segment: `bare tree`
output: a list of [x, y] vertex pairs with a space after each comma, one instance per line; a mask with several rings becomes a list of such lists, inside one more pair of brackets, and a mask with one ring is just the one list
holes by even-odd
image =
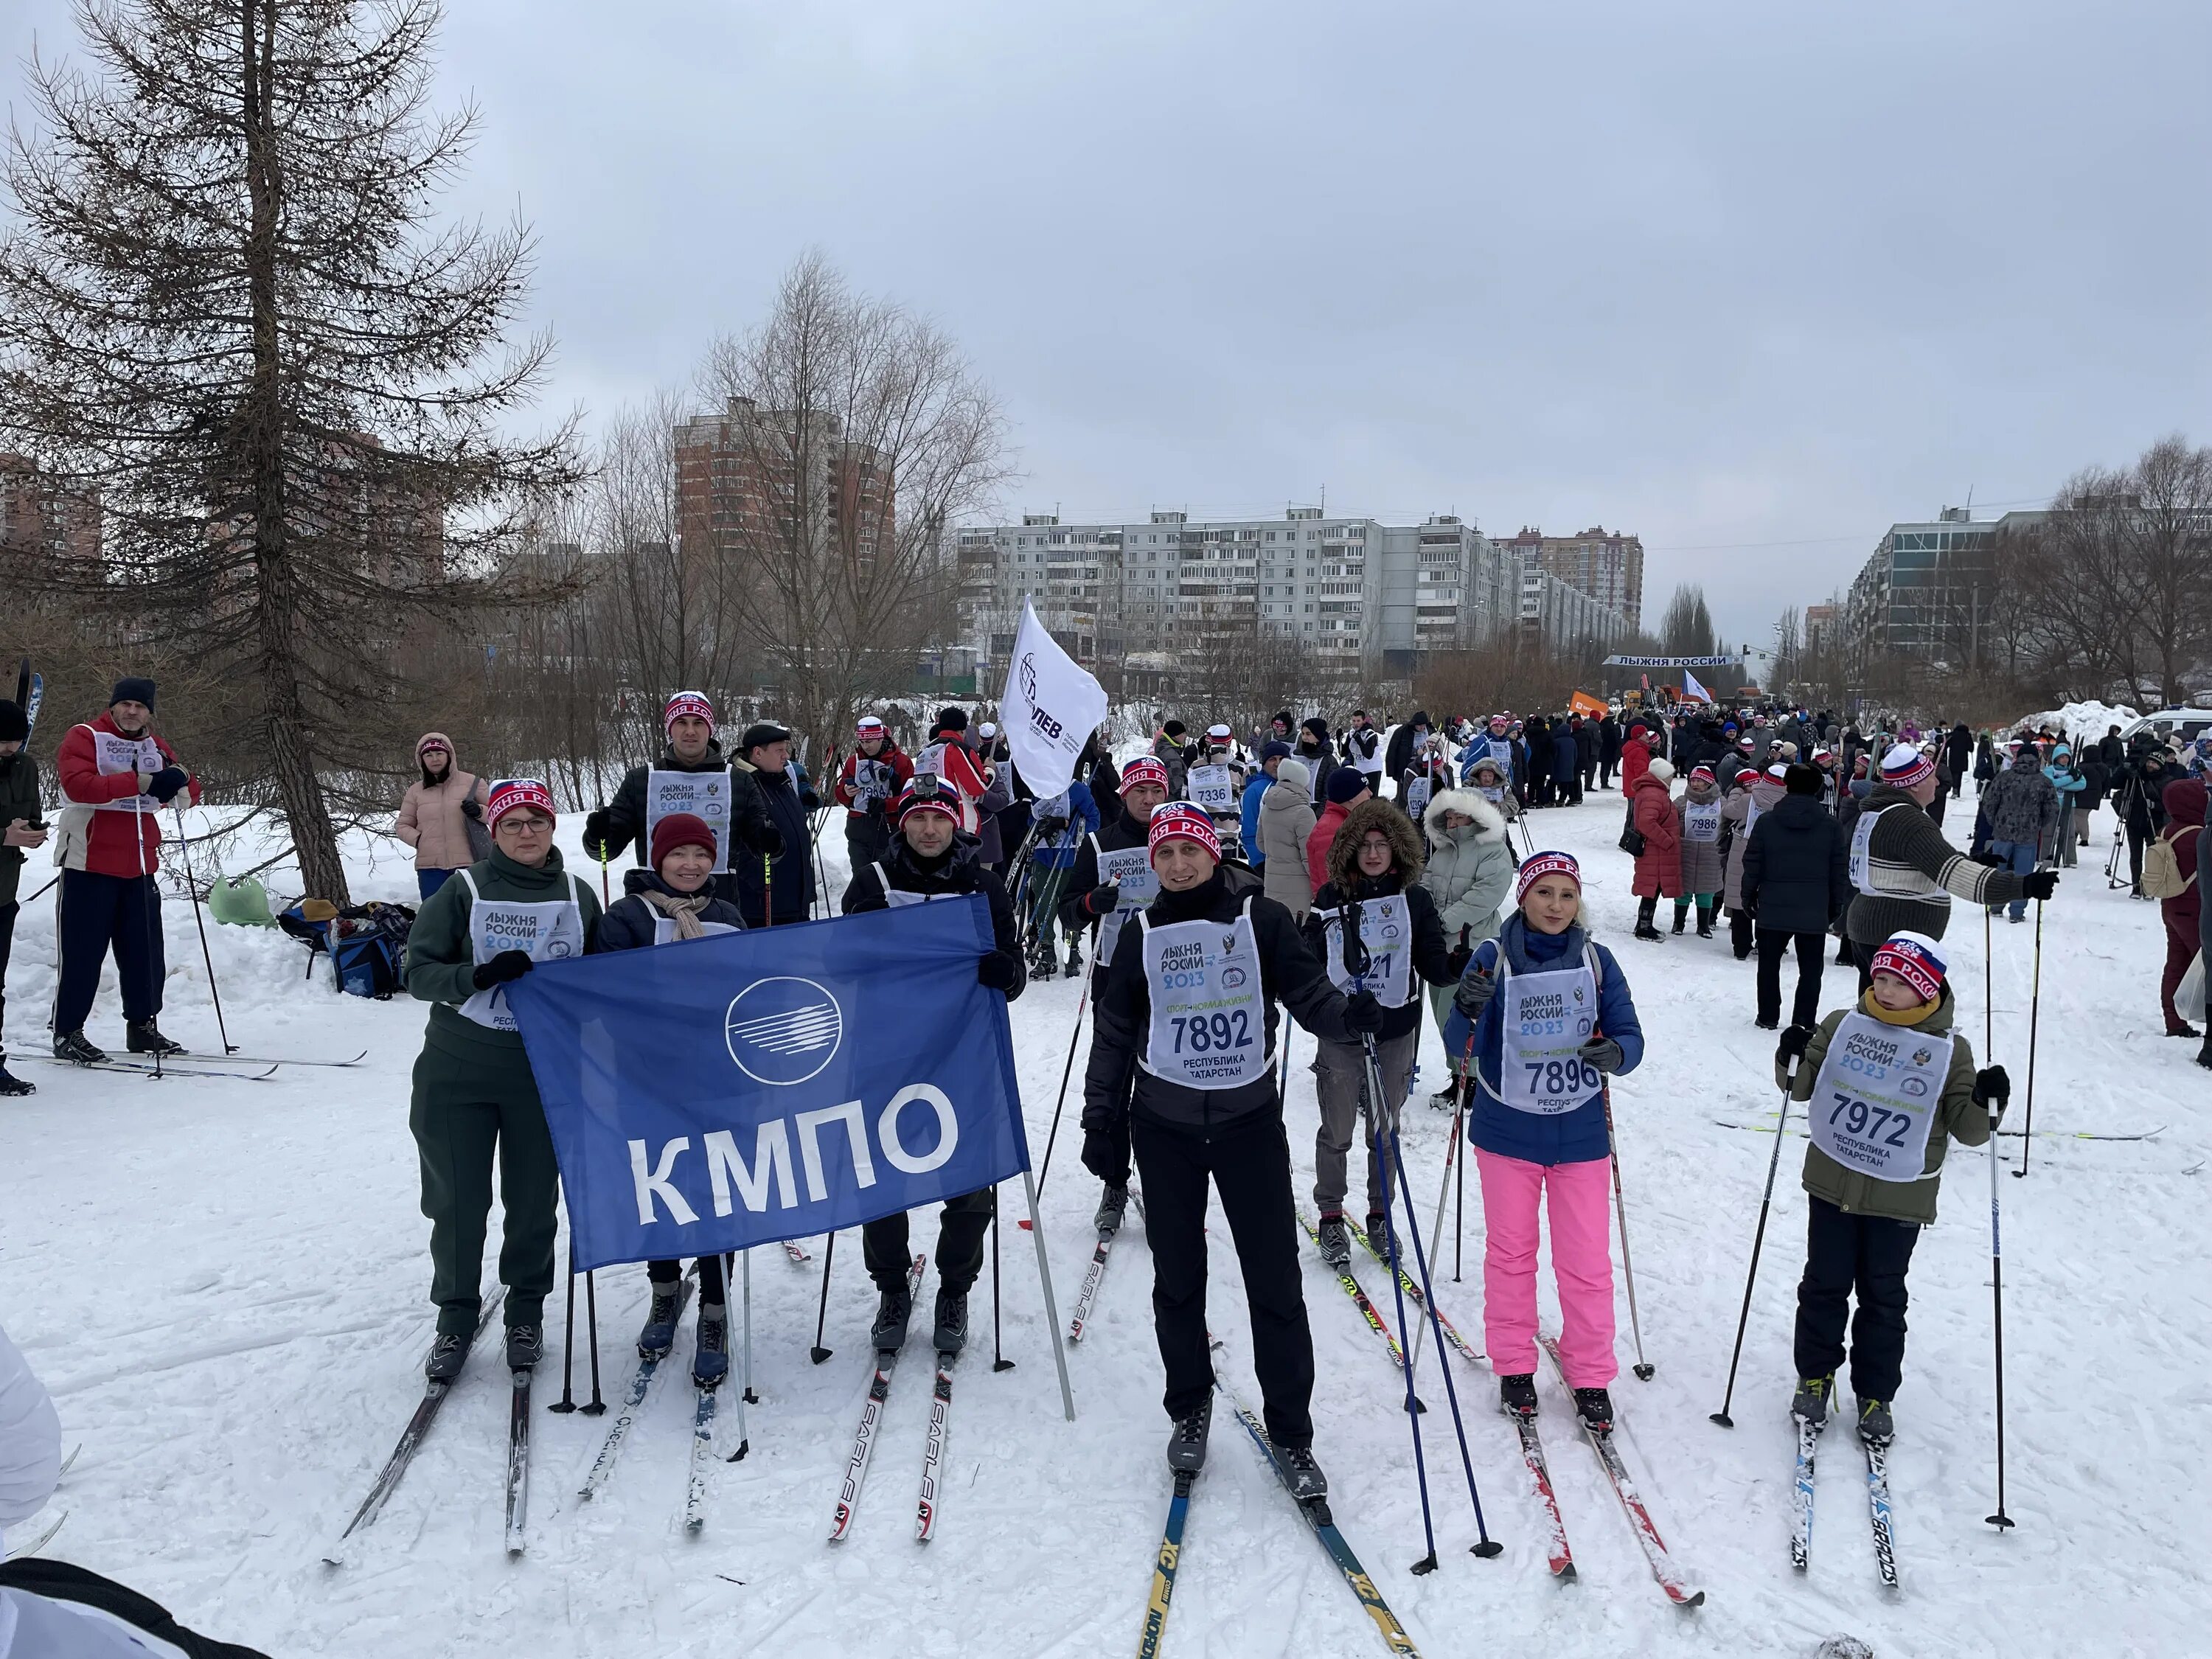
[[848, 730], [865, 694], [904, 684], [921, 647], [947, 630], [957, 580], [947, 529], [963, 517], [983, 514], [1009, 474], [1003, 420], [994, 394], [976, 378], [949, 337], [894, 304], [854, 295], [820, 252], [809, 252], [785, 276], [769, 320], [751, 333], [716, 342], [699, 377], [702, 390], [724, 414], [714, 435], [723, 472], [711, 521], [685, 526], [710, 546], [684, 548], [686, 569], [700, 556], [732, 562], [729, 615], [775, 689], [786, 718], [823, 745]]
[[458, 173], [477, 121], [473, 111], [436, 116], [428, 107], [436, 6], [428, 0], [78, 0], [75, 18], [95, 74], [33, 59], [27, 77], [43, 131], [12, 134], [5, 171], [19, 224], [0, 248], [0, 447], [21, 450], [103, 510], [99, 555], [30, 560], [21, 578], [106, 616], [122, 635], [191, 652], [228, 687], [233, 752], [258, 756], [229, 785], [274, 787], [311, 892], [347, 896], [326, 791], [337, 778], [388, 767], [389, 725], [412, 689], [397, 668], [412, 629], [525, 597], [495, 569], [540, 501], [577, 477], [567, 432], [514, 446], [495, 428], [531, 398], [549, 343], [503, 347], [526, 288], [530, 246], [525, 229], [434, 225], [433, 199]]
[[1661, 637], [1665, 654], [1691, 656], [1716, 654], [1713, 627], [1701, 585], [1678, 585], [1668, 602], [1661, 624]]

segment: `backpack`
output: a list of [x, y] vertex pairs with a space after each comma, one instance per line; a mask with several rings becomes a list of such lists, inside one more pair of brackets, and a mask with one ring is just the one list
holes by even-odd
[[277, 924], [289, 935], [309, 946], [307, 972], [312, 974], [316, 954], [329, 953], [337, 988], [347, 994], [385, 1000], [403, 985], [405, 965], [405, 944], [416, 915], [414, 908], [377, 901], [338, 909], [324, 901], [304, 900], [278, 915]]
[[2196, 825], [2175, 825], [2151, 842], [2146, 849], [2142, 871], [2142, 890], [2148, 896], [2163, 901], [2182, 897], [2197, 879], [2194, 873], [2185, 879], [2182, 874], [2173, 833], [2176, 829], [2192, 835], [2198, 832]]
[[339, 939], [331, 952], [336, 984], [345, 994], [387, 1000], [402, 984], [404, 947], [381, 933], [366, 933]]

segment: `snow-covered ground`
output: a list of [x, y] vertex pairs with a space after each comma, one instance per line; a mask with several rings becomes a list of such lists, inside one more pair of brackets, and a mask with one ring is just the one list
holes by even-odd
[[[991, 1373], [987, 1279], [975, 1347], [959, 1372], [937, 1541], [911, 1537], [927, 1389], [920, 1358], [899, 1377], [853, 1538], [823, 1541], [864, 1378], [870, 1293], [848, 1236], [830, 1291], [827, 1364], [809, 1364], [818, 1277], [768, 1249], [752, 1262], [757, 1391], [746, 1461], [715, 1466], [704, 1534], [681, 1528], [690, 1391], [665, 1379], [596, 1502], [571, 1498], [610, 1419], [537, 1414], [531, 1553], [514, 1563], [500, 1549], [506, 1378], [479, 1358], [363, 1550], [340, 1571], [320, 1563], [411, 1409], [432, 1320], [407, 1099], [422, 1007], [338, 997], [280, 933], [210, 928], [233, 1039], [257, 1054], [370, 1054], [357, 1070], [284, 1069], [272, 1081], [144, 1080], [28, 1064], [37, 1097], [0, 1103], [0, 1317], [52, 1389], [79, 1459], [56, 1501], [70, 1516], [50, 1551], [143, 1588], [198, 1626], [283, 1656], [1085, 1655], [1134, 1648], [1168, 1492], [1142, 1230], [1124, 1235], [1086, 1340], [1070, 1353], [1079, 1420], [1062, 1421], [1028, 1234], [1008, 1227], [1003, 1256], [1006, 1373]], [[2159, 1028], [2157, 909], [2104, 888], [2108, 817], [2047, 915], [2036, 1118], [2039, 1130], [2163, 1131], [2141, 1143], [2038, 1137], [2029, 1178], [2003, 1180], [2011, 1534], [1995, 1533], [1987, 1161], [1958, 1153], [1914, 1267], [1912, 1330], [1893, 1462], [1902, 1593], [1877, 1588], [1856, 1448], [1829, 1436], [1810, 1575], [1790, 1570], [1789, 1328], [1805, 1206], [1789, 1148], [1729, 1431], [1715, 1427], [1770, 1141], [1749, 1129], [1773, 1106], [1769, 1036], [1753, 1029], [1751, 972], [1718, 940], [1635, 944], [1617, 794], [1533, 816], [1536, 838], [1584, 856], [1594, 920], [1631, 973], [1651, 1050], [1614, 1092], [1645, 1347], [1657, 1376], [1637, 1382], [1623, 1294], [1620, 1437], [1680, 1563], [1711, 1599], [1687, 1613], [1664, 1602], [1552, 1378], [1540, 1377], [1547, 1443], [1580, 1582], [1549, 1580], [1536, 1507], [1486, 1373], [1452, 1358], [1486, 1514], [1504, 1555], [1481, 1561], [1431, 1346], [1424, 1420], [1442, 1570], [1410, 1576], [1425, 1547], [1399, 1383], [1379, 1345], [1309, 1250], [1305, 1279], [1321, 1370], [1315, 1409], [1340, 1521], [1425, 1654], [1801, 1654], [1843, 1631], [1889, 1656], [2163, 1655], [2212, 1651], [2200, 1423], [2212, 1405], [2204, 1076]], [[1225, 1413], [1194, 1505], [1164, 1650], [1176, 1656], [1380, 1653], [1372, 1626]], [[1041, 1156], [1074, 1022], [1077, 985], [1035, 985], [1012, 1012], [1031, 1138]], [[1070, 1108], [1043, 1206], [1063, 1317], [1082, 1275], [1095, 1186], [1075, 1162]], [[1995, 1046], [2025, 1101], [2033, 928], [1996, 924]], [[11, 1051], [40, 1050], [52, 965], [51, 896], [19, 920], [9, 1011]], [[197, 1049], [216, 1042], [189, 905], [169, 903], [167, 1029]], [[1431, 1031], [1405, 1139], [1424, 1206], [1437, 1191], [1447, 1121], [1421, 1104], [1443, 1064]], [[612, 1392], [645, 1298], [641, 1269], [599, 1275], [601, 1351]], [[1218, 1243], [1212, 1320], [1230, 1383], [1255, 1399], [1238, 1278]], [[1480, 1213], [1470, 1191], [1461, 1282], [1447, 1223], [1441, 1304], [1479, 1341]], [[1950, 934], [1965, 1030], [1983, 1046], [1984, 927], [1968, 914]], [[356, 896], [411, 897], [405, 861], [389, 843], [356, 848]], [[1302, 1033], [1287, 1115], [1308, 1171], [1315, 1105]], [[120, 1043], [112, 974], [90, 1032]], [[1395, 1326], [1385, 1275], [1359, 1269]], [[1848, 994], [1849, 975], [1831, 967], [1826, 1006]]]

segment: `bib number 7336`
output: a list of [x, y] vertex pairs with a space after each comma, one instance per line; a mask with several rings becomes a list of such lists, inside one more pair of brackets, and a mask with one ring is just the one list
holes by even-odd
[[1862, 1137], [1872, 1143], [1902, 1150], [1914, 1119], [1909, 1114], [1891, 1110], [1861, 1100], [1843, 1092], [1832, 1091], [1832, 1098], [1837, 1103], [1830, 1115], [1831, 1128], [1840, 1126], [1852, 1137]]
[[1531, 1091], [1553, 1099], [1577, 1093], [1585, 1094], [1597, 1091], [1602, 1085], [1602, 1077], [1594, 1064], [1571, 1055], [1564, 1059], [1522, 1062], [1528, 1074]]
[[1175, 1032], [1173, 1052], [1200, 1054], [1243, 1048], [1251, 1042], [1249, 1011], [1241, 1008], [1225, 1012], [1218, 1012], [1209, 1016], [1176, 1016], [1170, 1020]]

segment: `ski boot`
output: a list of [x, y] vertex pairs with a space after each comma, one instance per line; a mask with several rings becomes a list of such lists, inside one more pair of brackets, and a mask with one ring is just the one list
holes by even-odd
[[129, 1053], [161, 1055], [181, 1054], [187, 1052], [183, 1046], [160, 1032], [155, 1020], [150, 1018], [127, 1024], [126, 1047]]
[[878, 1311], [872, 1330], [872, 1340], [878, 1352], [894, 1352], [903, 1347], [912, 1312], [912, 1296], [902, 1283], [894, 1287], [879, 1287], [880, 1297]]
[[1871, 1445], [1886, 1446], [1894, 1438], [1895, 1428], [1889, 1402], [1871, 1399], [1860, 1401], [1857, 1431], [1862, 1440]]
[[699, 1311], [692, 1376], [695, 1384], [701, 1389], [714, 1389], [726, 1377], [729, 1369], [727, 1310], [725, 1303], [702, 1303]]
[[1790, 1403], [1790, 1413], [1796, 1420], [1816, 1428], [1824, 1427], [1833, 1397], [1834, 1377], [1831, 1375], [1820, 1377], [1802, 1379]]
[[1310, 1446], [1290, 1449], [1278, 1449], [1277, 1456], [1295, 1500], [1304, 1506], [1325, 1502], [1328, 1495], [1328, 1481]]
[[1509, 1374], [1500, 1376], [1500, 1409], [1507, 1415], [1525, 1419], [1533, 1419], [1538, 1412], [1538, 1401], [1532, 1374]]
[[34, 1085], [15, 1077], [7, 1070], [3, 1058], [0, 1058], [0, 1097], [27, 1096], [35, 1092]]
[[1072, 980], [1080, 977], [1084, 965], [1084, 960], [1079, 945], [1071, 940], [1066, 956], [1064, 972], [1066, 977]]
[[672, 1346], [681, 1300], [680, 1280], [651, 1281], [652, 1296], [647, 1318], [636, 1340], [641, 1358], [663, 1357]]
[[1167, 1455], [1170, 1468], [1179, 1473], [1196, 1474], [1202, 1469], [1206, 1460], [1212, 1405], [1212, 1394], [1209, 1391], [1202, 1403], [1190, 1413], [1175, 1419]]
[[1330, 1267], [1340, 1270], [1347, 1268], [1350, 1261], [1350, 1243], [1346, 1219], [1340, 1212], [1322, 1215], [1316, 1229], [1321, 1255]]
[[80, 1029], [68, 1033], [58, 1035], [53, 1041], [53, 1053], [57, 1058], [87, 1066], [106, 1063], [110, 1059], [107, 1054], [90, 1042]]
[[1378, 1249], [1387, 1251], [1388, 1217], [1382, 1211], [1370, 1212], [1365, 1219], [1364, 1237]]
[[506, 1330], [506, 1362], [509, 1370], [532, 1370], [543, 1358], [543, 1326], [537, 1323], [509, 1325]]
[[1108, 1185], [1103, 1188], [1101, 1199], [1094, 1217], [1095, 1230], [1101, 1238], [1109, 1237], [1117, 1233], [1124, 1219], [1129, 1195], [1127, 1185]]
[[469, 1334], [441, 1333], [436, 1337], [425, 1364], [426, 1377], [428, 1382], [450, 1383], [458, 1378], [465, 1365], [472, 1342]]
[[1456, 1108], [1459, 1099], [1458, 1085], [1452, 1085], [1429, 1096], [1428, 1104], [1434, 1109], [1443, 1111], [1452, 1111]]
[[1613, 1426], [1613, 1410], [1608, 1392], [1604, 1387], [1574, 1389], [1573, 1393], [1577, 1411], [1586, 1427], [1595, 1433], [1609, 1433]]
[[965, 1290], [957, 1291], [939, 1288], [935, 1303], [933, 1338], [936, 1351], [941, 1354], [958, 1354], [964, 1347], [968, 1327], [968, 1297]]

